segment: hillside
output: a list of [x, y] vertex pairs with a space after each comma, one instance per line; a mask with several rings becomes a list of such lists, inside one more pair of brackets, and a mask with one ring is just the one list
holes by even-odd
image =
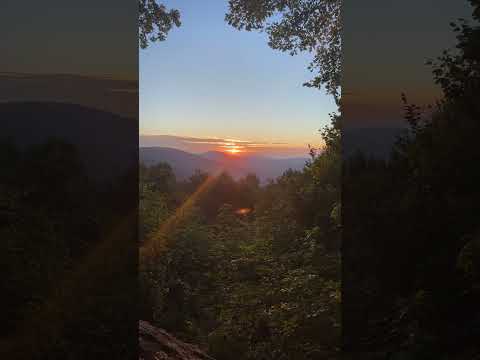
[[220, 152], [213, 151], [201, 154], [193, 154], [177, 149], [161, 147], [144, 147], [139, 150], [140, 161], [147, 165], [153, 165], [160, 162], [166, 162], [171, 166], [176, 176], [179, 180], [185, 179], [191, 176], [197, 169], [203, 171], [211, 173], [217, 173], [225, 170], [237, 179], [251, 173], [255, 173], [263, 183], [269, 179], [273, 179], [279, 176], [289, 169], [299, 170], [303, 168], [307, 158], [285, 158], [279, 159], [253, 155], [244, 156], [230, 155]]

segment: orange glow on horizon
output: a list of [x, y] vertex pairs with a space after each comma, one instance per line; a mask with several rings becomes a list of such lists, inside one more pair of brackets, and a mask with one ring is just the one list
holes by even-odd
[[140, 135], [140, 147], [159, 146], [173, 148], [196, 154], [200, 154], [208, 152], [219, 152], [231, 157], [232, 159], [251, 155], [256, 155], [284, 157], [309, 157], [309, 144], [318, 149], [324, 148], [324, 143], [321, 138], [302, 141], [289, 142], [284, 139], [259, 139], [249, 138], [248, 140], [229, 137], [208, 136], [202, 137], [195, 137], [184, 135], [168, 135], [144, 133]]
[[235, 155], [243, 152], [243, 150], [245, 150], [244, 146], [237, 144], [239, 143], [230, 142], [232, 143], [228, 143], [222, 146], [221, 151], [222, 151], [229, 154]]
[[227, 149], [226, 151], [231, 154], [237, 154], [243, 152], [239, 149], [235, 148], [230, 148], [232, 149]]

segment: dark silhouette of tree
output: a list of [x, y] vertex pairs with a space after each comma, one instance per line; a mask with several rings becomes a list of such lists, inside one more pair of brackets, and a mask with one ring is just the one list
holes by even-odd
[[139, 46], [143, 49], [147, 48], [150, 43], [158, 41], [164, 41], [168, 33], [172, 28], [174, 26], [179, 27], [181, 24], [179, 11], [175, 9], [167, 10], [163, 4], [155, 2], [157, 0], [139, 0]]
[[313, 53], [314, 57], [309, 66], [310, 71], [317, 73], [315, 77], [303, 85], [316, 88], [324, 87], [338, 102], [339, 96], [341, 61], [341, 21], [340, 17], [341, 1], [337, 0], [296, 0], [292, 1], [278, 0], [229, 0], [229, 11], [226, 15], [226, 21], [236, 29], [250, 31], [254, 30], [265, 31], [269, 37], [269, 46], [277, 50], [288, 52], [292, 55], [305, 51]]

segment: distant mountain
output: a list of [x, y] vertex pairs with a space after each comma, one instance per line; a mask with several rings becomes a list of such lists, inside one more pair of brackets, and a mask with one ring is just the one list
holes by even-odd
[[220, 152], [212, 151], [201, 154], [193, 154], [177, 149], [161, 147], [144, 147], [140, 149], [140, 161], [148, 165], [152, 165], [162, 162], [169, 163], [178, 179], [185, 179], [192, 175], [196, 169], [211, 173], [226, 171], [236, 178], [240, 178], [250, 173], [255, 173], [262, 182], [275, 178], [281, 175], [288, 169], [299, 170], [303, 168], [308, 158], [285, 158], [279, 159], [253, 155], [231, 155]]
[[211, 151], [201, 154], [202, 157], [207, 158], [211, 160], [218, 161], [222, 162], [228, 160], [226, 159], [230, 159], [233, 155], [228, 155], [225, 153], [217, 151]]
[[142, 147], [139, 152], [140, 160], [144, 164], [149, 166], [164, 162], [168, 163], [172, 168], [175, 174], [178, 179], [186, 179], [194, 173], [196, 169], [199, 169], [210, 173], [216, 171], [221, 167], [219, 163], [209, 159], [177, 149], [161, 147]]
[[295, 170], [302, 170], [306, 163], [307, 158], [271, 158], [260, 156], [252, 156], [247, 159], [248, 163], [248, 167], [251, 172], [257, 173], [260, 179], [265, 180], [271, 178], [275, 178], [283, 174], [286, 170], [290, 169]]

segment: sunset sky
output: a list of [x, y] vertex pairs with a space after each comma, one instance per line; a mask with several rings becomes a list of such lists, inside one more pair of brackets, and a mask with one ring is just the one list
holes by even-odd
[[194, 152], [213, 150], [237, 149], [283, 156], [307, 155], [309, 144], [316, 146], [322, 143], [318, 129], [329, 123], [329, 114], [336, 109], [334, 101], [320, 91], [303, 87], [302, 83], [313, 77], [307, 69], [309, 58], [307, 54], [293, 57], [269, 48], [265, 34], [237, 31], [226, 24], [224, 18], [227, 8], [227, 0], [205, 1], [165, 1], [167, 7], [180, 9], [182, 26], [171, 31], [167, 41], [153, 45], [140, 53], [140, 133], [149, 137], [141, 136], [140, 144], [175, 147]]

